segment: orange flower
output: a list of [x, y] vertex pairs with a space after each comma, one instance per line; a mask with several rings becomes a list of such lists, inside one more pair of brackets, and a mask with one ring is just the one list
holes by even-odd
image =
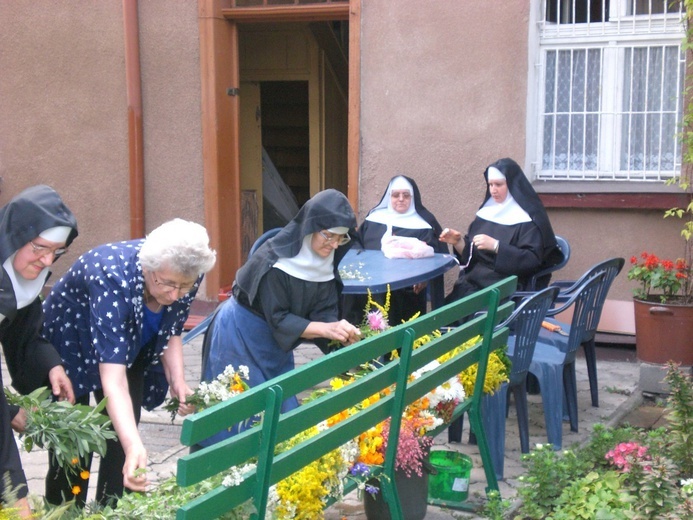
[[86, 480], [90, 478], [90, 472], [86, 470], [84, 470], [80, 473], [80, 477], [84, 480]]
[[71, 460], [71, 462], [74, 466], [75, 465], [79, 463], [79, 459], [76, 457]]
[[75, 485], [72, 487], [72, 491], [73, 495], [78, 495], [81, 491], [81, 487], [77, 485]]
[[327, 425], [330, 427], [348, 418], [350, 414], [349, 415], [349, 410], [347, 409], [327, 419]]

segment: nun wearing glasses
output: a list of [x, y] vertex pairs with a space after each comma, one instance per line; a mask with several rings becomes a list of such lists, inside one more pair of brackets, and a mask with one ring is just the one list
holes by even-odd
[[[439, 240], [442, 228], [433, 214], [423, 205], [419, 188], [414, 180], [403, 175], [396, 175], [391, 179], [385, 192], [378, 205], [371, 209], [358, 230], [358, 241], [364, 249], [380, 250], [383, 238], [391, 236], [409, 237], [417, 239], [432, 247], [435, 253], [449, 253], [448, 245]], [[426, 282], [410, 287], [391, 292], [390, 306], [388, 317], [389, 323], [394, 326], [408, 320], [417, 313], [426, 313]], [[348, 299], [348, 315], [350, 320], [361, 323], [363, 311], [367, 298], [355, 296]], [[385, 295], [372, 295], [373, 299], [383, 304]]]
[[[491, 285], [511, 275], [518, 275], [518, 290], [523, 290], [529, 278], [541, 269], [558, 263], [562, 258], [554, 233], [544, 206], [519, 165], [513, 159], [505, 158], [495, 162], [485, 170], [486, 192], [483, 202], [463, 239], [459, 231], [445, 228], [439, 239], [452, 245], [461, 264], [466, 266], [462, 271], [447, 301], [453, 301]], [[549, 279], [543, 281], [541, 289], [548, 284]]]
[[[76, 219], [57, 193], [48, 186], [40, 185], [25, 189], [0, 210], [0, 307], [0, 338], [12, 384], [17, 391], [25, 394], [44, 386], [50, 387], [56, 399], [74, 402], [74, 393], [58, 352], [39, 333], [43, 322], [40, 295], [51, 271], [50, 267], [67, 249], [78, 233]], [[2, 379], [0, 375], [0, 510], [3, 498], [14, 492], [18, 500], [15, 504], [10, 504], [22, 518], [31, 518], [31, 511], [26, 497], [28, 490], [12, 429], [22, 433], [27, 422], [24, 411], [14, 406], [9, 406], [2, 391]]]
[[[179, 415], [185, 415], [194, 411], [184, 401], [192, 392], [185, 381], [181, 333], [203, 276], [215, 263], [216, 253], [210, 249], [208, 233], [202, 225], [175, 218], [156, 228], [144, 239], [104, 244], [84, 253], [55, 285], [44, 303], [45, 324], [44, 335], [60, 353], [73, 386], [77, 402], [87, 404], [92, 392], [98, 402], [107, 397], [106, 411], [112, 422], [118, 439], [108, 441], [106, 455], [100, 462], [96, 495], [97, 502], [105, 504], [122, 496], [124, 488], [144, 492], [149, 481], [136, 470], [146, 468], [147, 452], [137, 429], [142, 407], [150, 410], [162, 403], [170, 386], [171, 395], [180, 399]], [[46, 479], [46, 499], [54, 505], [73, 498], [70, 482], [53, 457], [49, 457], [49, 472]], [[85, 505], [88, 486], [88, 481], [81, 483], [79, 493], [74, 497], [79, 505]], [[82, 470], [89, 470], [91, 462], [89, 458], [80, 462]]]
[[[227, 365], [232, 365], [237, 370], [242, 364], [249, 368], [249, 386], [253, 387], [294, 369], [294, 349], [303, 341], [314, 342], [322, 351], [327, 351], [327, 344], [333, 339], [347, 346], [360, 339], [358, 329], [345, 320], [340, 320], [338, 308], [341, 286], [338, 269], [339, 262], [351, 244], [349, 234], [355, 227], [355, 216], [347, 198], [337, 190], [329, 189], [317, 194], [305, 203], [296, 216], [276, 235], [261, 245], [237, 273], [232, 289], [233, 297], [226, 301], [216, 315], [208, 332], [209, 345], [203, 360], [202, 379], [209, 382], [222, 373]], [[289, 396], [283, 404], [282, 411], [288, 411], [298, 406], [296, 396]], [[204, 445], [221, 440], [225, 435], [218, 435]]]

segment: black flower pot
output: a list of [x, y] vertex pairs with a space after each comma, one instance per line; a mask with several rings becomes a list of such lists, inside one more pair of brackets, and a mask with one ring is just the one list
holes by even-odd
[[[422, 471], [422, 477], [412, 473], [409, 478], [403, 471], [396, 470], [394, 478], [401, 505], [404, 520], [422, 520], [426, 517], [427, 508], [428, 482], [429, 476], [426, 470]], [[382, 495], [382, 490], [374, 497], [366, 492], [362, 493], [367, 520], [391, 520], [389, 508]], [[373, 480], [367, 483], [380, 488], [380, 482]]]

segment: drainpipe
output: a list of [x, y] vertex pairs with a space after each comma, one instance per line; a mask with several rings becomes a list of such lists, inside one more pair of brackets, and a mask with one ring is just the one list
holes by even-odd
[[138, 0], [123, 0], [123, 14], [125, 46], [126, 83], [128, 114], [128, 145], [129, 167], [130, 207], [130, 239], [141, 238], [145, 236], [144, 223], [144, 167], [141, 78], [139, 42]]

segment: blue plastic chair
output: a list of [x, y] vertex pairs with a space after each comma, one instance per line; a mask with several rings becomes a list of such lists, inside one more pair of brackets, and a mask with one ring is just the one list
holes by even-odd
[[[560, 287], [561, 291], [557, 297], [557, 302], [566, 301], [572, 293], [588, 279], [598, 273], [603, 273], [604, 276], [599, 286], [593, 309], [589, 314], [585, 332], [581, 343], [583, 347], [588, 371], [592, 407], [599, 407], [597, 367], [595, 339], [604, 304], [613, 281], [623, 268], [625, 262], [624, 258], [616, 257], [595, 264], [583, 274], [579, 280], [573, 282], [565, 281], [558, 281], [550, 285]], [[550, 318], [549, 322], [560, 326], [567, 334], [570, 330], [570, 326]], [[552, 334], [545, 330], [541, 332], [540, 337], [545, 338]]]
[[548, 440], [557, 450], [562, 448], [562, 425], [565, 406], [570, 423], [571, 431], [578, 432], [577, 388], [575, 370], [576, 353], [584, 337], [590, 313], [593, 311], [599, 287], [605, 273], [598, 273], [586, 281], [570, 295], [569, 300], [559, 307], [551, 309], [547, 312], [547, 316], [553, 316], [573, 306], [573, 316], [568, 337], [553, 331], [548, 337], [540, 332], [528, 372], [537, 379], [542, 399]]
[[280, 232], [284, 228], [280, 227], [276, 227], [278, 228], [273, 228], [265, 232], [259, 237], [255, 241], [248, 254], [248, 257], [252, 256], [257, 249], [269, 239], [272, 238]]
[[527, 282], [525, 290], [528, 291], [536, 291], [542, 284], [542, 280], [544, 286], [548, 285], [544, 278], [561, 269], [567, 264], [570, 258], [571, 250], [570, 246], [566, 239], [560, 236], [556, 235], [558, 246], [563, 255], [563, 260], [557, 264], [542, 270], [533, 275]]
[[504, 469], [506, 419], [509, 406], [509, 393], [513, 394], [516, 410], [522, 453], [529, 453], [529, 428], [526, 381], [529, 367], [532, 360], [536, 342], [541, 328], [541, 324], [559, 292], [559, 287], [549, 287], [533, 294], [521, 302], [508, 319], [497, 327], [511, 326], [511, 334], [508, 339], [508, 356], [512, 363], [509, 381], [503, 384], [499, 390], [492, 395], [485, 395], [482, 400], [482, 418], [497, 479], [503, 479]]
[[[213, 318], [216, 313], [216, 310], [207, 316], [188, 332], [183, 339], [183, 344], [186, 344], [205, 332], [210, 325]], [[267, 231], [257, 238], [250, 250], [248, 256], [249, 257], [265, 242], [276, 235], [282, 228], [274, 228]], [[217, 306], [218, 309], [221, 306]]]

